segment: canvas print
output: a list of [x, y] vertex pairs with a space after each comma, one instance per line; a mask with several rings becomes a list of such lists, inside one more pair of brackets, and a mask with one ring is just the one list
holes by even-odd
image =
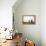
[[24, 24], [36, 24], [36, 16], [34, 15], [24, 15], [22, 18], [23, 25]]

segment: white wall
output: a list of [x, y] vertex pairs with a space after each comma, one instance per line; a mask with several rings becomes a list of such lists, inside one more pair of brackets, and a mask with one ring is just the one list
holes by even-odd
[[[46, 46], [46, 0], [40, 0], [42, 1], [38, 0], [24, 0], [26, 1], [22, 1], [17, 7], [17, 9], [15, 4], [13, 10], [14, 11], [16, 12], [14, 12], [15, 18], [15, 26], [16, 28], [19, 32], [23, 32], [24, 36], [25, 37], [29, 38], [30, 40], [30, 38], [35, 40], [37, 45], [38, 46], [39, 46], [39, 44], [39, 43], [43, 45], [40, 45], [41, 46]], [[22, 22], [22, 16], [25, 15], [29, 15], [32, 14], [30, 15], [35, 14], [37, 19], [36, 22], [38, 23], [35, 25], [23, 25]], [[27, 36], [27, 34], [28, 34], [28, 35]]]
[[42, 46], [46, 46], [46, 0], [42, 0], [41, 3], [41, 37], [42, 39], [41, 38], [42, 42]]
[[[36, 45], [37, 46], [41, 46], [41, 33], [40, 35], [41, 29], [41, 25], [40, 27], [41, 21], [40, 23], [41, 19], [40, 21], [41, 13], [40, 14], [41, 10], [41, 1], [39, 0], [24, 0], [16, 7], [18, 8], [13, 7], [14, 9], [13, 8], [14, 12], [14, 15], [15, 19], [14, 17], [15, 21], [14, 24], [15, 22], [15, 28], [19, 31], [17, 32], [22, 32], [23, 33], [25, 38], [31, 39], [35, 41]], [[36, 24], [34, 25], [27, 25], [29, 24], [26, 25], [22, 24], [22, 16], [25, 15], [36, 15]], [[16, 6], [15, 4], [14, 6]]]
[[0, 27], [6, 27], [10, 29], [12, 28], [12, 7], [16, 1], [17, 0], [0, 0]]

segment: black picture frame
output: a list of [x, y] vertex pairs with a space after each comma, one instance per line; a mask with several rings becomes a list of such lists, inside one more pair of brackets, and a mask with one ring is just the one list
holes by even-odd
[[22, 23], [25, 24], [36, 24], [36, 16], [34, 15], [23, 15], [22, 18]]

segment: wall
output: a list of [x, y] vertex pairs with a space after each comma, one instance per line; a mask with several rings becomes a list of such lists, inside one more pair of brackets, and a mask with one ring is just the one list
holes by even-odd
[[46, 46], [46, 0], [43, 1], [43, 0], [41, 2], [41, 36], [42, 46]]
[[0, 0], [0, 27], [6, 27], [10, 29], [12, 29], [12, 8], [13, 4], [17, 1], [15, 0]]
[[[41, 22], [40, 16], [41, 18], [41, 1], [39, 0], [24, 0], [15, 8], [16, 5], [15, 4], [13, 8], [15, 23], [14, 21], [15, 27], [18, 31], [18, 32], [22, 32], [23, 33], [23, 37], [26, 39], [27, 37], [27, 39], [31, 39], [35, 41], [36, 45], [37, 46], [41, 46], [41, 33], [40, 35], [41, 29], [41, 25], [39, 24], [41, 24], [40, 20]], [[35, 25], [31, 25], [29, 24], [30, 25], [26, 24], [28, 25], [22, 24], [22, 16], [24, 15], [36, 15], [36, 24]]]

